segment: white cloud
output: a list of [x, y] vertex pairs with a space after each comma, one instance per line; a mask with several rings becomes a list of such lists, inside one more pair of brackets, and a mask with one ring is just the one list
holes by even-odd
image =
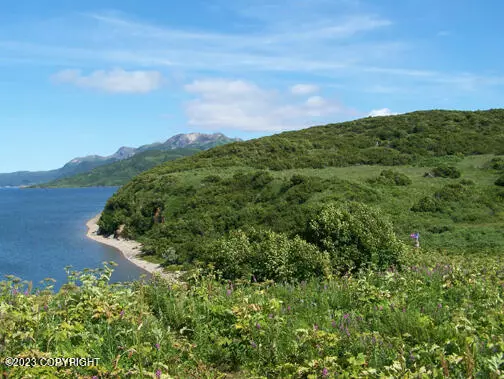
[[369, 116], [373, 117], [384, 116], [396, 115], [398, 113], [394, 113], [388, 108], [381, 108], [383, 109], [372, 110], [369, 114]]
[[304, 95], [311, 94], [317, 92], [318, 92], [319, 88], [318, 86], [309, 84], [299, 84], [292, 86], [290, 89], [291, 93], [297, 95]]
[[300, 103], [284, 94], [262, 88], [252, 83], [240, 80], [213, 79], [199, 80], [185, 86], [186, 91], [197, 97], [186, 104], [186, 112], [190, 125], [212, 130], [233, 129], [244, 131], [277, 131], [297, 129], [310, 126], [320, 122], [320, 117], [330, 116], [332, 121], [336, 118], [345, 118], [352, 114], [350, 110], [342, 106], [336, 101], [317, 96], [313, 96]]
[[52, 76], [53, 80], [60, 83], [68, 83], [73, 84], [79, 87], [97, 89], [112, 93], [146, 93], [151, 92], [159, 88], [163, 82], [163, 77], [161, 73], [156, 71], [126, 71], [122, 69], [114, 69], [108, 72], [101, 70], [93, 72], [87, 76], [83, 75], [80, 70], [63, 70]]

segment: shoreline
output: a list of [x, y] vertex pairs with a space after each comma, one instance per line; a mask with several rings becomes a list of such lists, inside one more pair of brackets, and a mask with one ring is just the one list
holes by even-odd
[[120, 252], [127, 260], [150, 274], [158, 274], [162, 277], [171, 281], [177, 281], [180, 274], [179, 272], [167, 273], [163, 271], [162, 267], [158, 264], [146, 261], [139, 257], [142, 245], [138, 242], [133, 240], [128, 240], [121, 238], [116, 239], [113, 237], [105, 237], [97, 234], [98, 228], [99, 228], [97, 223], [101, 215], [101, 213], [86, 222], [87, 229], [87, 237], [97, 242], [114, 248]]

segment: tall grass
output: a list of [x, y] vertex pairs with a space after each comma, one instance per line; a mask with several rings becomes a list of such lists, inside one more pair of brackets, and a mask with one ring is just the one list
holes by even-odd
[[12, 367], [3, 369], [9, 378], [50, 377], [137, 377], [214, 378], [235, 377], [323, 378], [406, 377], [500, 378], [504, 373], [504, 263], [501, 258], [449, 256], [413, 252], [409, 258], [409, 265], [398, 271], [379, 273], [369, 271], [325, 281], [315, 280], [298, 283], [252, 283], [219, 281], [217, 275], [203, 277], [196, 272], [186, 285], [168, 283], [157, 276], [150, 281], [127, 284], [107, 284], [112, 267], [78, 273], [69, 272], [68, 284], [55, 294], [50, 285], [37, 289], [27, 288], [26, 284], [12, 277], [0, 284], [0, 356], [100, 357], [99, 366], [71, 368], [41, 367]]

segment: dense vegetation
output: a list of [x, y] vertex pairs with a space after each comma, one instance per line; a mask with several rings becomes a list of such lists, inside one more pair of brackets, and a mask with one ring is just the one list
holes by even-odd
[[[494, 110], [483, 112], [457, 112], [443, 111], [421, 112], [391, 117], [369, 118], [340, 124], [323, 126], [219, 147], [184, 159], [166, 163], [136, 177], [108, 201], [100, 222], [101, 233], [110, 234], [125, 223], [124, 236], [140, 240], [144, 245], [144, 252], [167, 265], [202, 264], [224, 262], [216, 252], [215, 243], [239, 244], [235, 231], [240, 230], [242, 241], [249, 240], [260, 246], [257, 235], [273, 235], [277, 238], [300, 239], [309, 244], [306, 249], [316, 248], [320, 262], [330, 249], [319, 240], [310, 239], [309, 225], [320, 216], [323, 207], [328, 204], [339, 206], [351, 200], [378, 209], [391, 220], [393, 231], [405, 243], [412, 232], [420, 232], [422, 246], [447, 252], [501, 252], [504, 248], [504, 192], [499, 186], [500, 164], [504, 147], [504, 110]], [[241, 267], [238, 271], [220, 266], [226, 273], [257, 274], [260, 268]], [[332, 259], [331, 271], [340, 271], [341, 265]], [[243, 253], [243, 263], [248, 261], [256, 253]], [[158, 210], [162, 215], [163, 223], [153, 217]], [[354, 246], [361, 251], [364, 244], [361, 240]], [[285, 259], [292, 255], [287, 249]]]
[[0, 367], [11, 378], [92, 378], [275, 378], [500, 378], [504, 373], [504, 264], [501, 258], [416, 253], [407, 255], [408, 265], [382, 273], [366, 270], [358, 274], [324, 280], [311, 280], [295, 284], [226, 282], [198, 275], [189, 280], [188, 286], [171, 285], [158, 278], [145, 284], [139, 282], [129, 285], [106, 285], [111, 270], [106, 269], [97, 275], [90, 271], [83, 274], [70, 273], [69, 284], [56, 294], [49, 290], [36, 291], [13, 278], [0, 284], [0, 357], [96, 357], [100, 359], [96, 367]]
[[[55, 294], [50, 285], [39, 290], [13, 277], [0, 284], [0, 357], [100, 357], [98, 367], [19, 367], [3, 368], [11, 378], [45, 377], [234, 378], [501, 378], [504, 374], [504, 208], [504, 109], [481, 112], [434, 111], [360, 120], [291, 132], [241, 143], [235, 143], [162, 164], [136, 177], [109, 199], [99, 222], [101, 234], [112, 234], [121, 228], [123, 236], [142, 241], [146, 259], [162, 263], [169, 269], [188, 269], [183, 283], [169, 283], [160, 278], [128, 284], [108, 284], [111, 267], [79, 273], [69, 271], [68, 284]], [[411, 248], [410, 233], [420, 234], [421, 249]]]
[[192, 155], [201, 151], [200, 149], [190, 148], [182, 148], [170, 150], [150, 150], [139, 153], [130, 158], [98, 167], [86, 172], [40, 185], [40, 187], [78, 187], [101, 186], [119, 186], [124, 184], [140, 173], [148, 170], [162, 163], [184, 157]]

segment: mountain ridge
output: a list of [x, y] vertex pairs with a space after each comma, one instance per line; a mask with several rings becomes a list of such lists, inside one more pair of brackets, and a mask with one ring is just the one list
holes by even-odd
[[157, 142], [136, 148], [125, 146], [120, 147], [115, 153], [108, 156], [103, 156], [94, 154], [81, 157], [74, 158], [66, 163], [60, 168], [46, 171], [19, 171], [8, 173], [0, 173], [0, 187], [13, 187], [37, 185], [83, 173], [88, 172], [98, 167], [131, 158], [135, 155], [150, 150], [171, 150], [183, 148], [196, 149], [202, 150], [232, 142], [241, 141], [241, 138], [230, 138], [221, 133], [206, 134], [204, 133], [179, 133], [169, 138], [164, 142]]

